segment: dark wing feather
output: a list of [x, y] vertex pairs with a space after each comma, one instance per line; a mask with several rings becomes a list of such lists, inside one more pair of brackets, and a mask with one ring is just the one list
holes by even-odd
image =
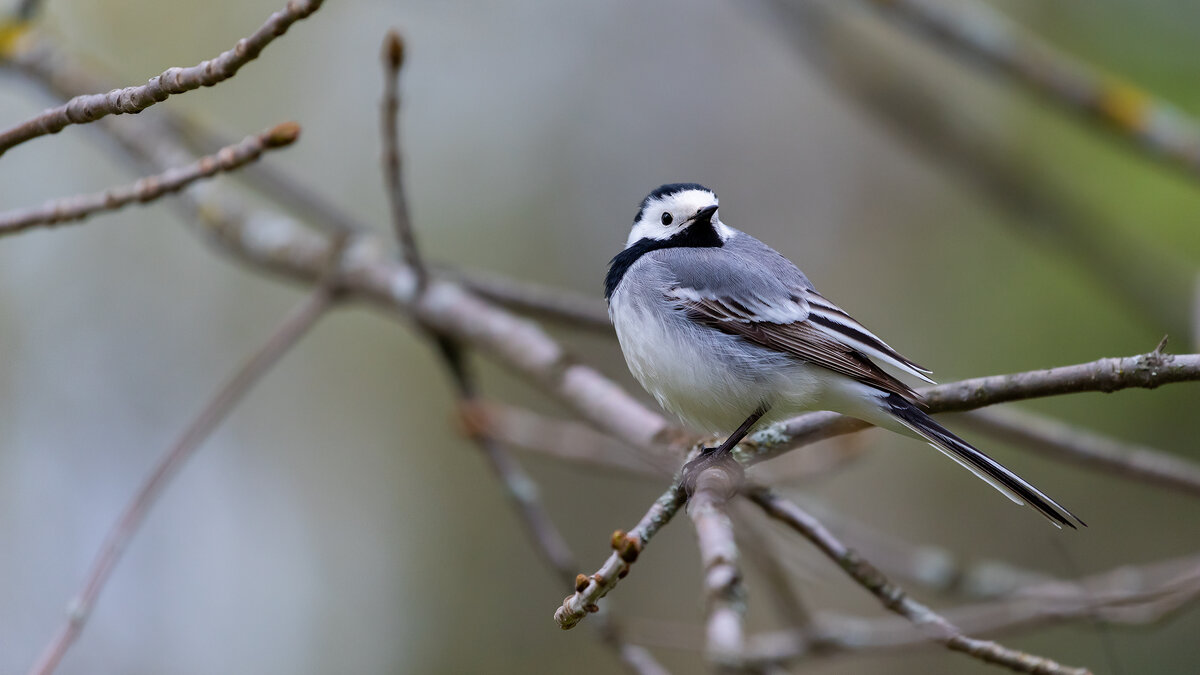
[[690, 319], [732, 335], [736, 335], [760, 346], [790, 354], [806, 362], [812, 363], [888, 392], [895, 393], [910, 401], [918, 401], [919, 397], [911, 388], [883, 370], [854, 348], [840, 341], [808, 320], [781, 323], [753, 321], [736, 300], [698, 297], [691, 293], [680, 294], [676, 292], [672, 296], [688, 314]]

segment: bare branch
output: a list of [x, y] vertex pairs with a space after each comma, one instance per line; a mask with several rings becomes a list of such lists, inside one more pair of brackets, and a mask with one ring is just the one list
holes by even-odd
[[614, 532], [611, 541], [614, 552], [597, 572], [589, 576], [581, 574], [576, 579], [575, 593], [565, 598], [563, 604], [555, 613], [555, 620], [563, 630], [573, 628], [585, 615], [599, 611], [597, 602], [616, 586], [619, 581], [627, 574], [646, 544], [664, 524], [670, 521], [686, 501], [686, 496], [677, 481], [659, 497], [635, 527], [629, 533], [619, 530]]
[[745, 612], [745, 595], [739, 563], [739, 552], [734, 536], [733, 525], [728, 513], [728, 501], [736, 496], [743, 479], [742, 471], [734, 462], [732, 467], [718, 464], [704, 470], [696, 477], [694, 493], [689, 501], [688, 512], [696, 531], [704, 574], [704, 592], [708, 618], [706, 633], [706, 650], [709, 658], [719, 664], [726, 664], [741, 657], [745, 642], [744, 616]]
[[629, 474], [656, 478], [671, 477], [679, 465], [679, 456], [652, 448], [651, 452], [636, 449], [583, 424], [547, 417], [528, 410], [490, 401], [476, 403], [471, 410], [464, 412], [469, 427], [477, 427], [503, 443], [569, 462], [577, 466], [583, 465], [616, 470]]
[[1153, 448], [1123, 443], [1104, 435], [1033, 414], [1011, 409], [975, 410], [962, 416], [962, 421], [975, 429], [1006, 441], [1036, 449], [1048, 456], [1091, 467], [1126, 478], [1135, 477], [1141, 481], [1166, 487], [1200, 497], [1200, 465]]
[[613, 337], [615, 334], [603, 303], [599, 299], [527, 282], [520, 281], [476, 270], [465, 270], [447, 267], [445, 273], [478, 295], [510, 310], [537, 318]]
[[[1200, 380], [1200, 354], [1175, 355], [1155, 351], [1135, 356], [1110, 358], [1075, 365], [972, 379], [920, 389], [929, 413], [958, 412], [1012, 401], [1085, 392], [1112, 392], [1127, 388], [1154, 388], [1168, 383]], [[805, 414], [777, 424], [751, 435], [740, 447], [739, 457], [744, 463], [755, 464], [805, 444], [866, 428], [866, 423], [834, 413], [820, 412]]]
[[323, 0], [290, 0], [285, 8], [272, 14], [264, 24], [250, 36], [239, 41], [236, 46], [213, 59], [188, 68], [172, 68], [153, 78], [145, 85], [123, 88], [106, 93], [77, 96], [61, 106], [49, 109], [30, 119], [0, 133], [0, 155], [19, 144], [38, 137], [59, 132], [68, 125], [92, 122], [108, 115], [135, 114], [174, 95], [216, 84], [234, 76], [240, 68], [257, 57], [262, 50], [276, 38], [284, 34], [292, 24], [309, 16], [321, 6]]
[[956, 626], [930, 608], [914, 600], [902, 589], [890, 582], [884, 574], [838, 540], [815, 519], [794, 504], [780, 497], [769, 489], [754, 489], [747, 495], [768, 514], [784, 523], [808, 539], [823, 553], [832, 560], [856, 582], [878, 598], [885, 608], [904, 617], [917, 626], [929, 631], [927, 637], [944, 645], [951, 650], [962, 652], [983, 661], [1000, 665], [1019, 673], [1036, 673], [1040, 675], [1085, 675], [1089, 670], [1061, 665], [1049, 659], [1005, 647], [995, 642], [968, 637]]
[[[1003, 598], [950, 608], [942, 612], [945, 618], [965, 631], [980, 634], [1006, 633], [1048, 623], [1075, 620], [1096, 620], [1111, 624], [1143, 625], [1158, 621], [1180, 608], [1194, 603], [1200, 595], [1200, 560], [1193, 556], [1141, 566], [1124, 566], [1073, 582], [1052, 581], [1029, 584]], [[814, 627], [808, 632], [780, 631], [754, 636], [750, 641], [746, 660], [752, 663], [793, 661], [800, 658], [877, 650], [917, 647], [928, 643], [928, 636], [905, 619], [872, 619], [822, 613], [814, 618]], [[642, 639], [647, 633], [639, 623], [638, 634], [642, 643], [653, 644]]]
[[[331, 283], [321, 283], [278, 327], [268, 339], [212, 398], [158, 463], [111, 529], [93, 563], [82, 590], [68, 605], [68, 619], [30, 671], [30, 675], [47, 675], [55, 670], [62, 658], [81, 632], [103, 588], [130, 541], [163, 490], [176, 473], [243, 397], [308, 331], [334, 303], [337, 292], [330, 275]], [[330, 263], [331, 269], [337, 265], [335, 261]]]
[[951, 594], [974, 598], [992, 598], [1008, 594], [1019, 588], [1052, 581], [1054, 577], [1043, 572], [1025, 568], [1000, 560], [960, 556], [940, 546], [912, 542], [836, 511], [822, 508], [817, 504], [801, 501], [800, 505], [824, 523], [851, 547], [868, 557], [891, 576], [942, 594]]
[[[1148, 625], [1200, 600], [1200, 558], [1189, 556], [1138, 566], [1123, 566], [1075, 581], [1039, 581], [1027, 584], [1002, 598], [949, 608], [940, 614], [966, 633], [987, 634], [1008, 633], [1041, 625], [1076, 620], [1096, 620], [1115, 625]], [[903, 617], [868, 618], [821, 611], [813, 616], [809, 629], [773, 631], [750, 636], [743, 663], [751, 666], [791, 663], [801, 660], [886, 650], [921, 648], [930, 644], [928, 634]], [[640, 620], [631, 622], [631, 628], [640, 644], [690, 651], [700, 651], [702, 627], [692, 625]]]
[[43, 226], [48, 227], [84, 219], [99, 212], [117, 210], [133, 202], [146, 203], [180, 190], [198, 180], [237, 169], [258, 159], [264, 152], [289, 146], [299, 137], [300, 125], [287, 121], [259, 134], [247, 137], [239, 143], [225, 147], [216, 153], [206, 156], [187, 166], [170, 169], [160, 174], [145, 177], [132, 184], [113, 188], [101, 193], [74, 196], [47, 202], [40, 207], [8, 211], [0, 214], [0, 237], [11, 235], [33, 227]]
[[949, 3], [938, 0], [873, 0], [873, 4], [910, 27], [936, 40], [936, 44], [955, 54], [965, 55], [1003, 75], [1086, 122], [1096, 122], [1132, 147], [1141, 148], [1145, 157], [1164, 160], [1194, 178], [1200, 178], [1200, 124], [1174, 105], [1151, 95], [1134, 84], [1103, 73], [1079, 59], [1052, 46], [981, 2], [961, 0]]

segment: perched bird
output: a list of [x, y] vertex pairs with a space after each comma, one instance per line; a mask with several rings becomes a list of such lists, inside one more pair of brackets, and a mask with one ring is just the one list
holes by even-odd
[[709, 450], [704, 462], [720, 461], [757, 423], [808, 410], [833, 410], [899, 433], [923, 439], [1018, 504], [1028, 504], [1058, 527], [1084, 523], [1041, 491], [936, 422], [922, 410], [920, 397], [912, 388], [883, 369], [876, 361], [930, 383], [927, 370], [897, 352], [820, 293], [794, 264], [761, 241], [720, 222], [717, 194], [697, 183], [665, 184], [644, 197], [623, 251], [612, 259], [605, 281], [605, 298], [625, 358], [634, 377], [662, 406], [698, 430], [734, 434], [718, 448]]

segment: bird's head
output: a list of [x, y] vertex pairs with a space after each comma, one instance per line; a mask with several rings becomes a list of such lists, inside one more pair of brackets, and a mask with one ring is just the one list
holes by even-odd
[[720, 246], [735, 233], [718, 219], [718, 199], [715, 193], [702, 185], [691, 183], [675, 183], [661, 186], [645, 197], [636, 216], [626, 244], [626, 249], [641, 241], [661, 243], [658, 247], [681, 246]]

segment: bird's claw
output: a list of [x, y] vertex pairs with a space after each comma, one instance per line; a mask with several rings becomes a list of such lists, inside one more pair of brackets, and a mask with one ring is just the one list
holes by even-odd
[[706, 447], [702, 449], [698, 455], [683, 466], [680, 484], [686, 495], [690, 498], [695, 491], [697, 479], [707, 470], [718, 467], [722, 470], [734, 473], [739, 486], [744, 478], [744, 470], [741, 464], [734, 459], [732, 451]]

